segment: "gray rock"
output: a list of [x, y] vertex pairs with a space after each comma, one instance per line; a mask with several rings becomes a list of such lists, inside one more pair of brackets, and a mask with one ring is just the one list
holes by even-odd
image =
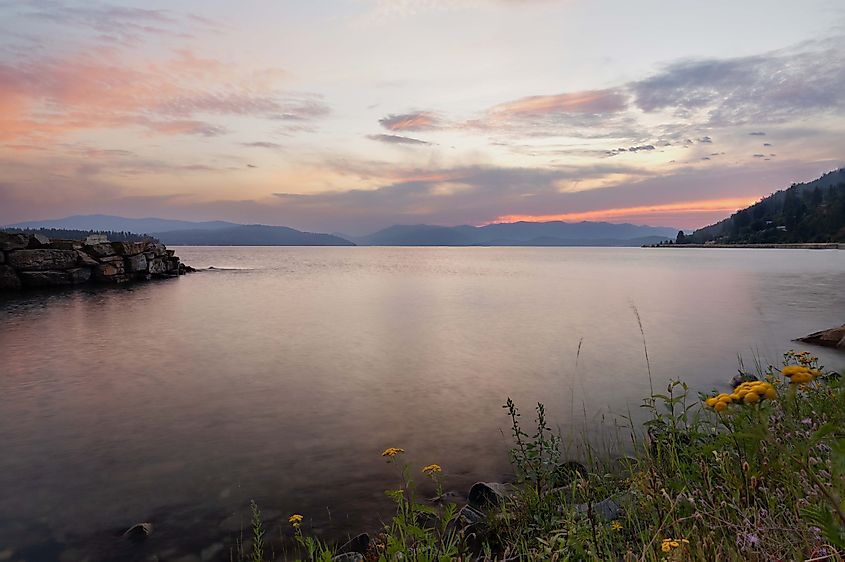
[[106, 257], [115, 255], [115, 251], [110, 243], [100, 243], [96, 244], [85, 244], [84, 251], [90, 255], [98, 259]]
[[0, 251], [9, 251], [27, 248], [29, 244], [29, 238], [26, 234], [0, 232]]
[[137, 254], [125, 258], [125, 268], [127, 272], [137, 272], [146, 271], [148, 265], [146, 256], [143, 254]]
[[147, 242], [144, 249], [145, 252], [152, 252], [156, 256], [164, 256], [166, 253], [166, 248], [163, 244], [154, 242]]
[[466, 505], [460, 509], [457, 515], [458, 519], [462, 524], [464, 526], [473, 526], [482, 524], [486, 522], [486, 516], [480, 511], [469, 505]]
[[50, 247], [55, 249], [70, 250], [81, 250], [83, 246], [82, 242], [75, 240], [54, 239], [50, 241]]
[[130, 242], [122, 241], [120, 242], [112, 242], [111, 245], [116, 253], [122, 256], [129, 256], [145, 252], [146, 242]]
[[127, 529], [123, 534], [124, 538], [134, 541], [140, 541], [149, 537], [153, 532], [154, 528], [152, 523], [146, 522], [136, 524]]
[[840, 326], [842, 327], [819, 331], [797, 340], [797, 341], [822, 346], [845, 350], [845, 325]]
[[77, 260], [77, 255], [75, 251], [66, 250], [44, 249], [25, 249], [11, 252], [7, 256], [9, 265], [20, 270], [38, 270], [42, 271], [47, 270], [59, 270], [68, 269], [76, 266]]
[[505, 484], [493, 482], [478, 482], [471, 487], [468, 496], [468, 503], [473, 507], [477, 509], [484, 510], [502, 504], [508, 498], [512, 491], [512, 486]]
[[13, 268], [7, 265], [0, 265], [0, 291], [5, 290], [17, 290], [21, 288], [21, 280]]
[[50, 239], [46, 236], [39, 233], [35, 233], [30, 236], [28, 247], [31, 248], [44, 248], [50, 246]]
[[149, 272], [154, 275], [160, 275], [164, 274], [168, 272], [168, 267], [166, 262], [162, 258], [156, 257], [149, 264]]
[[21, 271], [19, 274], [23, 286], [35, 288], [55, 286], [69, 285], [73, 283], [71, 275], [68, 271], [59, 271], [49, 270], [47, 271]]
[[[612, 496], [605, 499], [592, 505], [592, 510], [595, 515], [608, 521], [619, 519], [624, 513], [624, 508], [622, 504], [631, 500], [629, 492], [618, 496]], [[578, 504], [574, 506], [575, 513], [587, 514], [590, 508], [589, 504]]]
[[123, 261], [115, 262], [100, 264], [94, 269], [94, 278], [100, 280], [110, 278], [124, 273]]
[[122, 263], [124, 260], [123, 256], [113, 255], [111, 256], [106, 256], [99, 258], [99, 262], [102, 263]]
[[79, 265], [88, 266], [97, 266], [99, 262], [83, 251], [77, 250], [77, 261]]
[[92, 276], [92, 271], [90, 267], [81, 267], [67, 270], [67, 274], [70, 276], [71, 284], [80, 284], [88, 282]]

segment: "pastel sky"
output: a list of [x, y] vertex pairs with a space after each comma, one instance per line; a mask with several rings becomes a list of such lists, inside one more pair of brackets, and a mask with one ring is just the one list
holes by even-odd
[[519, 220], [604, 220], [692, 228], [717, 220], [775, 190], [845, 165], [845, 3], [840, 0], [474, 0], [143, 1], [84, 2], [0, 1], [0, 224], [94, 213], [286, 225], [306, 230], [360, 234], [396, 223], [471, 224]]

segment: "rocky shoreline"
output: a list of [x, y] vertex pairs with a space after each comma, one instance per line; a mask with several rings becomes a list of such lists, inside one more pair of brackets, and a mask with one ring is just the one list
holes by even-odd
[[195, 270], [182, 263], [173, 250], [169, 250], [162, 244], [154, 240], [127, 242], [111, 242], [104, 236], [90, 236], [85, 240], [51, 240], [41, 234], [33, 234], [0, 232], [0, 292], [17, 291], [24, 289], [81, 285], [89, 283], [118, 284], [178, 276]]

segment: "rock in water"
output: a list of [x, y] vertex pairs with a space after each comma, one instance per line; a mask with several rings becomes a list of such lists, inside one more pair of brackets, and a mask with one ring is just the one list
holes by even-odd
[[797, 340], [805, 343], [845, 350], [845, 324], [838, 328], [834, 328], [813, 333]]
[[127, 272], [139, 272], [146, 271], [148, 265], [146, 256], [143, 254], [137, 254], [125, 258], [125, 267]]
[[39, 271], [68, 269], [76, 266], [77, 260], [77, 255], [75, 251], [69, 250], [39, 249], [25, 249], [12, 252], [8, 255], [8, 263], [13, 267], [20, 270], [32, 270]]
[[123, 533], [123, 537], [133, 541], [140, 541], [145, 539], [153, 533], [153, 524], [148, 522], [139, 523], [132, 526]]
[[22, 285], [20, 279], [15, 271], [12, 267], [5, 265], [0, 265], [0, 290], [16, 290], [20, 289]]

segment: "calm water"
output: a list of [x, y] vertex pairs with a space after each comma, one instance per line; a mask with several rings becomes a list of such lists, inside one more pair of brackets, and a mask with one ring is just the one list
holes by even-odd
[[[511, 395], [529, 415], [532, 404], [541, 399], [564, 434], [612, 428], [614, 416], [634, 411], [649, 387], [634, 305], [642, 317], [656, 386], [680, 376], [700, 390], [722, 385], [736, 372], [738, 355], [750, 366], [755, 356], [773, 363], [797, 336], [845, 323], [845, 251], [534, 248], [180, 248], [177, 253], [191, 266], [223, 268], [171, 280], [123, 288], [25, 295], [0, 301], [0, 553], [9, 548], [30, 560], [127, 558], [158, 553], [163, 561], [201, 550], [236, 534], [252, 497], [275, 522], [295, 511], [306, 514], [308, 528], [329, 537], [366, 530], [390, 511], [382, 492], [397, 480], [379, 455], [386, 446], [405, 447], [411, 466], [440, 462], [450, 488], [462, 493], [474, 480], [507, 478], [507, 420], [500, 405]], [[138, 550], [126, 552], [112, 534], [132, 523], [151, 520], [158, 526], [154, 536]], [[845, 368], [845, 355], [817, 349], [827, 367]]]

